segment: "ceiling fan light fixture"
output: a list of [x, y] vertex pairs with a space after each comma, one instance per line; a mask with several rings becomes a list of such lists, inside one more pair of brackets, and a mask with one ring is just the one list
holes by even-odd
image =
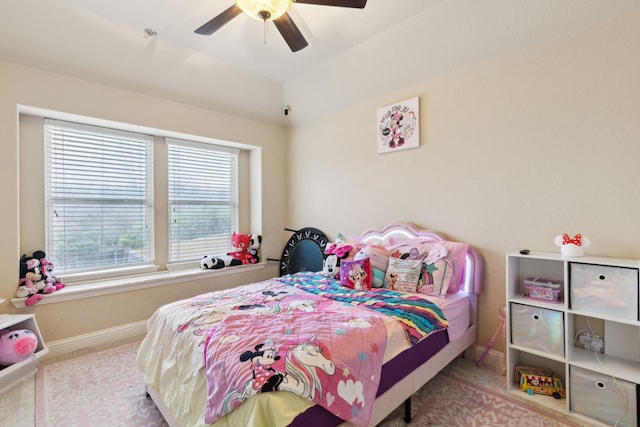
[[235, 0], [237, 6], [250, 16], [255, 19], [262, 21], [268, 21], [277, 19], [286, 13], [292, 3], [292, 0]]

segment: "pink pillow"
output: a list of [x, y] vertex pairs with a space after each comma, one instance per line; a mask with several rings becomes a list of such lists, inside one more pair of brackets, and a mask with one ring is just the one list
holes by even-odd
[[364, 259], [349, 261], [342, 261], [340, 269], [340, 281], [341, 285], [357, 290], [370, 290], [372, 281], [371, 266], [369, 258], [364, 258]]
[[372, 272], [372, 287], [379, 288], [383, 286], [389, 258], [390, 254], [386, 248], [382, 246], [373, 245], [369, 245], [364, 247], [357, 252], [354, 258], [356, 260], [367, 258], [370, 260]]

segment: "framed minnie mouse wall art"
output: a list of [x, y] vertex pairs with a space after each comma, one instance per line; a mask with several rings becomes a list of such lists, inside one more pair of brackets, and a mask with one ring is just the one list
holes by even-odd
[[418, 148], [420, 144], [419, 113], [419, 97], [415, 97], [403, 101], [380, 108], [377, 112], [377, 145], [378, 153], [385, 153], [414, 148]]

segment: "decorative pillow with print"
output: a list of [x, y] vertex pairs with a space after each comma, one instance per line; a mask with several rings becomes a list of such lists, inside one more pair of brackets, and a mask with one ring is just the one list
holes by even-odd
[[422, 264], [422, 259], [406, 259], [390, 257], [385, 277], [384, 287], [393, 290], [408, 292], [416, 292], [417, 286], [420, 276]]
[[371, 264], [372, 276], [372, 288], [379, 288], [383, 287], [390, 254], [386, 248], [382, 246], [372, 245], [368, 245], [357, 252], [354, 258], [356, 260], [369, 258]]
[[356, 251], [353, 245], [344, 241], [339, 234], [339, 238], [334, 242], [327, 243], [324, 253], [323, 266], [323, 273], [335, 278], [340, 278], [340, 265], [345, 260], [353, 259]]
[[350, 288], [357, 290], [370, 290], [372, 278], [371, 269], [371, 264], [369, 258], [364, 258], [364, 259], [349, 261], [344, 261], [341, 263], [340, 274], [340, 281], [341, 285]]

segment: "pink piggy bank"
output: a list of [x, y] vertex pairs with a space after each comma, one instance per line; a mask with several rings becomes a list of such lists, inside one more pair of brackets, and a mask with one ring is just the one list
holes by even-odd
[[36, 335], [32, 331], [27, 329], [13, 330], [6, 329], [0, 332], [0, 365], [10, 365], [24, 360], [33, 355], [38, 344]]

